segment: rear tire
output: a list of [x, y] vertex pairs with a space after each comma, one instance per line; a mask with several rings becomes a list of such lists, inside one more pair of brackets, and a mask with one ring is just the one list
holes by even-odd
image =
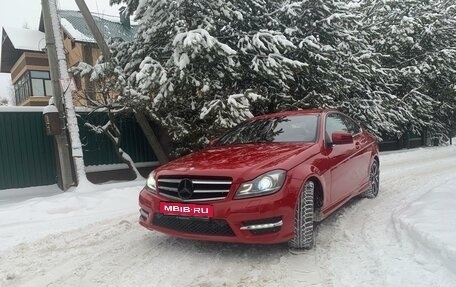
[[365, 191], [362, 195], [363, 197], [370, 198], [374, 198], [378, 195], [379, 189], [379, 172], [380, 174], [379, 168], [379, 164], [377, 160], [374, 160], [371, 166], [369, 178], [369, 190]]
[[296, 209], [295, 222], [295, 236], [289, 243], [289, 247], [293, 249], [312, 249], [314, 242], [314, 223], [313, 219], [314, 207], [314, 194], [315, 184], [311, 181], [307, 181], [304, 186], [299, 196]]

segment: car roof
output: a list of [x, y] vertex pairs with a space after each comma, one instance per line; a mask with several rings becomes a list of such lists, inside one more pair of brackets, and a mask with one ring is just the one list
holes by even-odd
[[279, 117], [292, 116], [304, 115], [317, 114], [321, 114], [326, 113], [331, 111], [335, 111], [337, 110], [329, 109], [302, 109], [304, 110], [300, 110], [286, 111], [274, 113], [262, 115], [251, 118], [254, 119], [273, 118]]

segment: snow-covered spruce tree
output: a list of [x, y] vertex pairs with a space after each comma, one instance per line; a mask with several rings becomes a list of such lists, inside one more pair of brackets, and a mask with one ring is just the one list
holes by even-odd
[[378, 135], [389, 133], [397, 136], [410, 129], [416, 132], [427, 126], [441, 127], [445, 116], [451, 112], [453, 93], [454, 74], [445, 71], [454, 61], [453, 8], [444, 0], [388, 0], [340, 1], [328, 0], [284, 1], [240, 0], [216, 1], [112, 0], [113, 3], [127, 3], [129, 13], [135, 11], [140, 27], [134, 42], [114, 45], [113, 63], [117, 77], [117, 86], [124, 104], [146, 109], [153, 119], [165, 126], [179, 146], [186, 150], [200, 146], [208, 140], [207, 136], [212, 132], [232, 126], [250, 115], [286, 109], [310, 107], [333, 107], [344, 111], [363, 122]]
[[409, 129], [416, 133], [420, 133], [425, 127], [436, 133], [441, 133], [454, 123], [456, 91], [454, 85], [456, 78], [456, 45], [456, 7], [452, 1], [438, 0], [391, 0], [387, 1], [367, 0], [364, 7], [364, 12], [369, 34], [375, 51], [383, 55], [382, 66], [392, 71], [390, 81], [391, 93], [397, 97], [397, 116], [393, 118], [394, 122], [404, 129]]
[[[449, 1], [417, 1], [411, 0], [369, 1], [345, 1], [311, 0], [309, 1], [295, 1], [285, 4], [278, 12], [281, 23], [286, 24], [285, 34], [301, 49], [293, 58], [309, 64], [308, 74], [301, 74], [296, 85], [296, 92], [292, 93], [294, 104], [309, 105], [321, 107], [332, 107], [342, 110], [365, 123], [367, 127], [378, 135], [393, 134], [397, 136], [409, 130], [418, 133], [428, 126], [442, 128], [442, 114], [450, 118], [454, 117], [454, 106], [448, 98], [454, 99], [454, 95], [449, 88], [454, 81], [453, 72], [444, 72], [454, 65], [454, 43], [455, 39], [454, 8]], [[428, 68], [426, 74], [416, 69], [417, 64]], [[439, 85], [440, 88], [429, 88], [429, 85]], [[413, 21], [416, 27], [410, 28]], [[418, 50], [416, 43], [425, 42], [418, 45]]]
[[[171, 131], [175, 140], [192, 143], [201, 138], [200, 144], [206, 141], [208, 132], [232, 126], [250, 114], [249, 109], [255, 113], [273, 112], [278, 110], [309, 107], [331, 107], [341, 109], [368, 124], [369, 128], [378, 134], [384, 130], [397, 132], [399, 128], [393, 120], [397, 113], [396, 97], [392, 95], [388, 82], [391, 72], [381, 66], [381, 54], [375, 52], [364, 29], [363, 14], [359, 4], [322, 0], [298, 1], [196, 1], [149, 1], [137, 6], [137, 17], [142, 25], [134, 44], [122, 44], [116, 48], [116, 64], [119, 75], [118, 83], [127, 102], [147, 105], [153, 115]], [[250, 107], [251, 100], [260, 99], [258, 103]], [[133, 6], [139, 3], [130, 1]]]
[[297, 80], [292, 85], [291, 94], [293, 107], [306, 107], [335, 108], [343, 111], [365, 123], [367, 127], [378, 135], [385, 131], [394, 131], [398, 129], [397, 125], [391, 120], [397, 112], [395, 108], [395, 98], [388, 83], [392, 72], [382, 66], [382, 55], [374, 50], [371, 44], [369, 32], [367, 31], [362, 7], [359, 2], [345, 1], [310, 0], [308, 1], [294, 1], [282, 6], [280, 10], [275, 13], [278, 20], [285, 28], [284, 33], [298, 48], [291, 57], [296, 60], [307, 63], [309, 67], [297, 74]]
[[229, 128], [251, 115], [250, 104], [256, 101], [264, 101], [264, 105], [259, 105], [261, 109], [275, 110], [269, 104], [282, 98], [289, 94], [289, 83], [293, 82], [297, 73], [308, 65], [304, 63], [292, 60], [288, 57], [297, 47], [275, 28], [281, 26], [272, 15], [280, 6], [278, 1], [166, 1], [151, 0], [141, 2], [136, 11], [140, 27], [134, 43], [123, 43], [114, 48], [113, 60], [118, 74], [118, 85], [124, 101], [136, 105], [146, 105], [152, 116], [166, 127], [179, 146], [187, 149], [207, 142], [209, 133], [222, 128]]

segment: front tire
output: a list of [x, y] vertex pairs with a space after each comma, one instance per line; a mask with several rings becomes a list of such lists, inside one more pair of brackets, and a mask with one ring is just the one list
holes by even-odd
[[296, 249], [312, 249], [314, 242], [314, 223], [313, 219], [314, 207], [314, 194], [315, 184], [311, 181], [307, 181], [304, 186], [299, 196], [297, 205], [296, 209], [295, 222], [295, 236], [289, 243], [289, 247]]
[[378, 195], [379, 189], [379, 172], [380, 174], [379, 168], [379, 164], [377, 160], [374, 160], [371, 166], [369, 178], [369, 184], [370, 184], [369, 188], [370, 189], [365, 192], [364, 191], [363, 197], [370, 198], [374, 198]]

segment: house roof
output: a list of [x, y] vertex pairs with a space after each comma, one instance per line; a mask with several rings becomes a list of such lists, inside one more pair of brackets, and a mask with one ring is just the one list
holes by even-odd
[[[0, 68], [0, 72], [9, 73], [13, 66], [23, 53], [25, 51], [42, 52], [46, 45], [44, 30], [44, 24], [43, 19], [41, 16], [39, 30], [34, 30], [15, 28], [3, 28], [1, 56]], [[79, 42], [92, 43], [97, 44], [80, 11], [60, 10], [58, 12], [63, 31], [73, 40]], [[110, 16], [92, 13], [94, 19], [97, 25], [107, 42], [113, 39], [120, 39], [124, 41], [132, 41], [137, 30], [137, 25], [133, 23], [129, 28], [120, 23], [120, 17]]]
[[1, 53], [0, 72], [9, 73], [11, 69], [16, 62], [25, 51], [30, 51], [44, 53], [43, 50], [46, 44], [45, 39], [45, 34], [40, 31], [27, 29], [17, 28], [3, 27], [2, 32], [2, 46]]
[[[59, 14], [62, 27], [69, 37], [76, 41], [83, 42], [96, 43], [96, 42], [80, 11], [59, 10]], [[107, 42], [112, 39], [121, 39], [124, 41], [132, 41], [137, 29], [137, 25], [133, 25], [128, 28], [120, 23], [120, 18], [118, 17], [109, 16], [92, 13], [93, 17], [97, 25]]]
[[43, 32], [36, 30], [24, 29], [20, 28], [4, 27], [3, 29], [11, 41], [11, 42], [15, 49], [21, 50], [32, 51], [39, 51], [41, 52], [46, 45], [45, 39], [45, 35]]

